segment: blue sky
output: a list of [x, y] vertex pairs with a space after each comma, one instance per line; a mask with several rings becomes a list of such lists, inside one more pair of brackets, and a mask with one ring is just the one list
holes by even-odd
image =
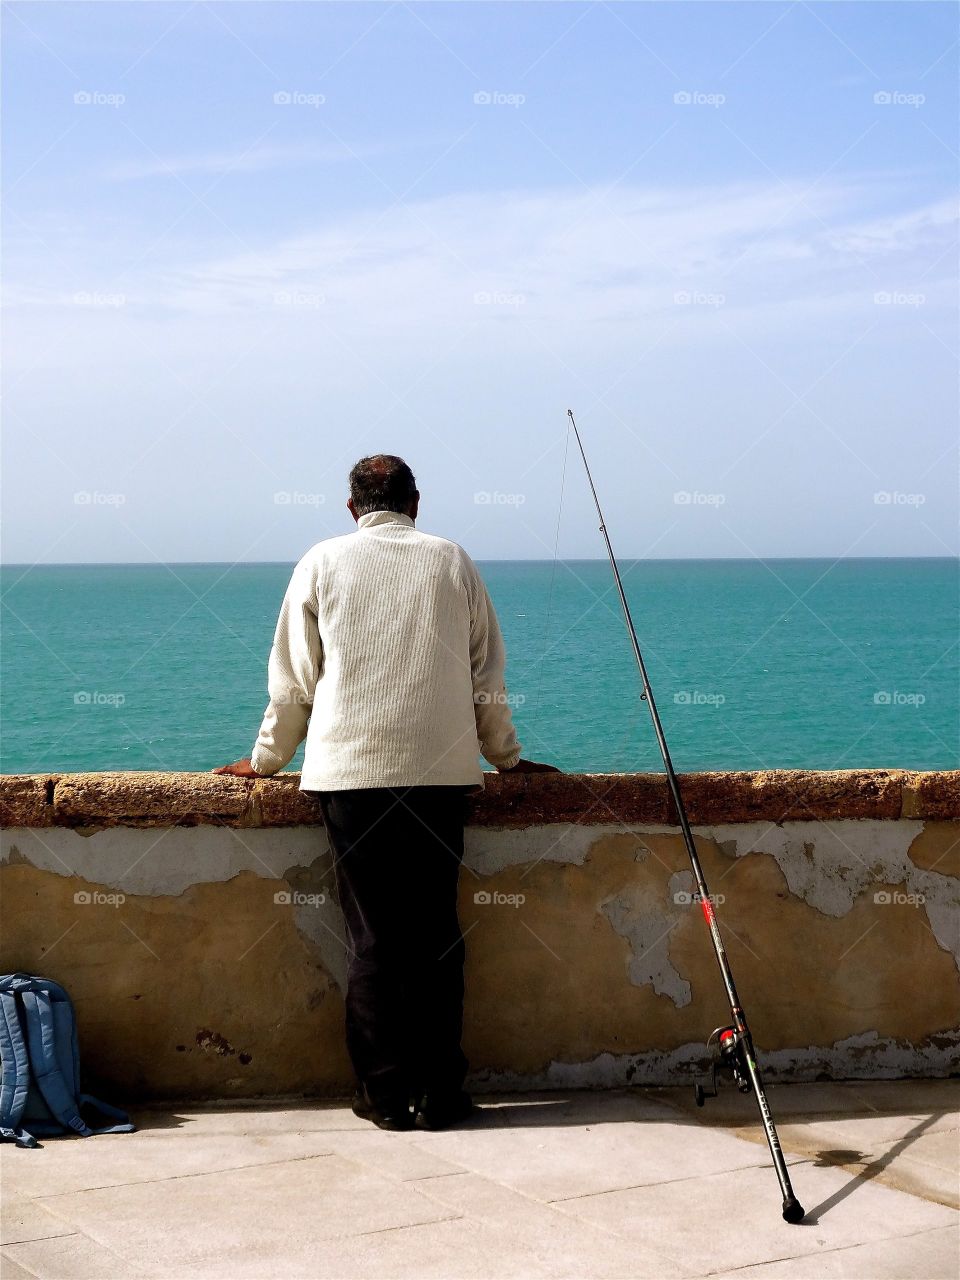
[[[534, 4], [17, 3], [4, 6], [6, 378], [5, 561], [295, 560], [310, 543], [352, 527], [342, 506], [348, 466], [366, 451], [402, 452], [415, 468], [423, 495], [421, 526], [463, 542], [476, 557], [539, 558], [553, 555], [568, 406], [577, 412], [618, 552], [626, 556], [942, 555], [956, 553], [957, 13], [951, 4], [717, 3]], [[585, 480], [569, 455], [559, 542], [562, 556], [602, 556]]]

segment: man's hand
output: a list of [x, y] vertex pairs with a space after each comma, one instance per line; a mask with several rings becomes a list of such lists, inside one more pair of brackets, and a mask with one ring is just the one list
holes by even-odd
[[555, 766], [549, 764], [527, 760], [522, 758], [513, 766], [508, 768], [497, 765], [497, 771], [500, 773], [536, 773], [563, 772]]
[[252, 766], [250, 758], [245, 758], [236, 762], [219, 767], [212, 770], [213, 773], [223, 775], [231, 775], [244, 778], [259, 777], [263, 776], [255, 771]]

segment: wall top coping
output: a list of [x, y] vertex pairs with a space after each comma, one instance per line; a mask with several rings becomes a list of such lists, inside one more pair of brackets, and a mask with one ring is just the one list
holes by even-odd
[[[240, 828], [323, 825], [316, 799], [299, 791], [300, 774], [282, 772], [270, 778], [248, 780], [213, 773], [127, 772], [0, 775], [0, 823], [5, 827], [69, 827], [88, 833], [107, 827], [149, 828], [176, 825], [217, 825]], [[749, 772], [709, 772], [680, 774], [681, 792], [693, 825], [840, 819], [899, 819], [960, 820], [960, 770], [931, 772], [875, 769], [828, 771], [776, 770]], [[650, 823], [675, 826], [677, 815], [664, 774], [487, 774], [485, 790], [470, 798], [470, 826], [519, 828], [557, 823], [587, 825]]]

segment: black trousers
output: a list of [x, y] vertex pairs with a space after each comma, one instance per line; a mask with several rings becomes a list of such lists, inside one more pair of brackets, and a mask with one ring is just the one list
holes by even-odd
[[407, 1096], [461, 1089], [468, 1065], [462, 1051], [464, 944], [457, 913], [457, 890], [462, 857], [467, 788], [455, 785], [320, 792], [318, 797], [334, 857], [335, 877], [349, 943], [346, 1006], [346, 1044], [358, 1081], [375, 1103], [406, 1102]]

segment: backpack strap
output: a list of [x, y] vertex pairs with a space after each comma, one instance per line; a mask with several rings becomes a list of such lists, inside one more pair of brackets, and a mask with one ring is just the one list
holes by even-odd
[[[54, 1044], [57, 1039], [61, 1025], [57, 1017], [57, 1011], [65, 1009], [69, 1012], [70, 1032], [68, 1062], [62, 1062], [61, 1071], [70, 1074], [64, 1076], [64, 1082], [71, 1097], [78, 1097], [80, 1092], [79, 1050], [76, 1032], [76, 1017], [73, 1003], [68, 993], [64, 987], [51, 979], [31, 977], [29, 981], [29, 989], [34, 990], [42, 989], [46, 994], [51, 1006], [51, 1010]], [[63, 1060], [61, 1053], [58, 1060]]]
[[[81, 1111], [86, 1110], [92, 1133], [96, 1135], [136, 1132], [136, 1125], [130, 1121], [128, 1113], [116, 1107], [88, 1094], [80, 1094], [79, 1099]], [[100, 1118], [114, 1122], [106, 1125], [101, 1125], [97, 1122]], [[92, 1116], [89, 1109], [93, 1109], [101, 1114], [97, 1119]]]
[[15, 1141], [19, 1147], [37, 1147], [37, 1139], [20, 1127], [29, 1089], [30, 1077], [29, 1058], [20, 1023], [15, 996], [10, 990], [0, 990], [0, 1062], [2, 1066], [2, 1082], [0, 1086], [0, 1141]]
[[20, 992], [26, 1016], [30, 1064], [35, 1081], [52, 1115], [63, 1125], [84, 1137], [92, 1135], [92, 1131], [80, 1117], [77, 1101], [64, 1081], [56, 1056], [54, 1018], [48, 992], [38, 987]]

